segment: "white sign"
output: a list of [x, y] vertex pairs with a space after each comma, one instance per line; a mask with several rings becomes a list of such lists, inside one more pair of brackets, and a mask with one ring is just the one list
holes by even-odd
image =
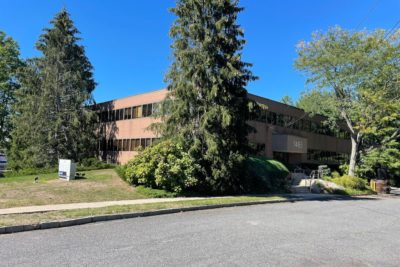
[[60, 178], [68, 180], [72, 180], [75, 179], [76, 168], [76, 164], [71, 160], [61, 159], [59, 161], [59, 167], [58, 171], [59, 177]]

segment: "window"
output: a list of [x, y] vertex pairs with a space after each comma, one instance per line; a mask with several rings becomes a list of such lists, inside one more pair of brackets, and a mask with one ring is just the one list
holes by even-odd
[[125, 120], [130, 119], [131, 119], [132, 112], [132, 108], [125, 108], [125, 112], [124, 117]]
[[130, 143], [129, 145], [130, 140], [128, 139], [124, 139], [123, 142], [123, 151], [129, 151], [129, 149]]
[[348, 154], [343, 153], [339, 153], [331, 151], [325, 151], [309, 149], [307, 153], [307, 159], [313, 161], [328, 163], [332, 163], [341, 164], [347, 161], [349, 156], [348, 155]]
[[116, 110], [111, 110], [110, 113], [110, 121], [115, 121], [116, 115]]
[[267, 121], [269, 124], [276, 125], [277, 118], [277, 114], [274, 112], [268, 112]]
[[140, 139], [131, 139], [130, 146], [130, 151], [136, 151], [140, 145]]
[[142, 116], [145, 117], [147, 116], [147, 105], [143, 105], [142, 108]]
[[152, 106], [152, 114], [158, 113], [160, 109], [160, 103], [153, 103]]
[[132, 118], [138, 118], [138, 107], [132, 107]]
[[147, 105], [143, 105], [143, 109], [142, 114], [143, 117], [147, 117], [152, 115], [152, 104], [145, 104]]
[[132, 108], [132, 118], [138, 118], [142, 117], [142, 106], [136, 106]]
[[143, 137], [140, 141], [140, 146], [143, 148], [147, 147], [145, 146], [146, 144], [146, 141]]
[[124, 140], [118, 140], [117, 143], [117, 151], [122, 151], [123, 145], [122, 141]]
[[280, 126], [284, 126], [284, 115], [282, 114], [278, 114], [277, 117], [277, 125]]
[[146, 138], [145, 141], [146, 139], [145, 143], [145, 147], [147, 147], [151, 145], [151, 138]]
[[119, 119], [119, 110], [115, 110], [115, 121], [118, 121]]

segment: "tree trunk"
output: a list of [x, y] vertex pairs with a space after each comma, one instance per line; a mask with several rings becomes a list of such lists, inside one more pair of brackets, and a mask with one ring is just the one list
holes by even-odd
[[358, 150], [359, 141], [358, 134], [351, 134], [351, 151], [349, 165], [348, 175], [350, 176], [354, 176], [355, 174], [356, 162]]

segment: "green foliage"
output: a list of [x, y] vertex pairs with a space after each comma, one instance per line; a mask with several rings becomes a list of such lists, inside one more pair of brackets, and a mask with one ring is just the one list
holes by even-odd
[[16, 115], [13, 121], [15, 128], [12, 134], [12, 145], [8, 154], [9, 166], [15, 170], [26, 168], [48, 168], [57, 164], [58, 158], [65, 158], [72, 159], [77, 162], [84, 158], [94, 156], [96, 141], [97, 117], [90, 107], [93, 103], [92, 92], [95, 87], [92, 71], [92, 67], [86, 56], [84, 47], [78, 43], [80, 38], [76, 35], [80, 34], [64, 8], [51, 22], [53, 28], [46, 28], [37, 43], [36, 48], [42, 53], [41, 57], [28, 60], [26, 66], [21, 72], [20, 77], [21, 87], [18, 91], [17, 102], [14, 106], [16, 110]]
[[10, 140], [11, 136], [10, 135], [12, 128], [12, 122], [11, 118], [13, 112], [12, 107], [15, 101], [15, 93], [19, 86], [17, 78], [18, 70], [23, 65], [19, 57], [19, 48], [16, 42], [11, 37], [7, 37], [4, 32], [0, 31], [0, 150], [9, 148]]
[[340, 177], [340, 173], [336, 171], [333, 171], [331, 174], [332, 178], [339, 178]]
[[115, 165], [113, 164], [106, 163], [102, 161], [97, 158], [93, 157], [89, 158], [85, 158], [83, 159], [79, 162], [78, 163], [77, 169], [80, 171], [96, 170], [103, 169], [109, 169], [115, 167]]
[[400, 146], [398, 141], [393, 141], [383, 147], [370, 150], [365, 153], [361, 154], [360, 165], [356, 172], [361, 176], [366, 177], [372, 179], [376, 179], [376, 173], [378, 168], [384, 168], [386, 171], [389, 179], [393, 185], [400, 186]]
[[344, 175], [344, 176], [331, 179], [333, 180], [331, 181], [346, 188], [358, 190], [364, 190], [368, 188], [367, 181], [364, 179], [346, 175]]
[[166, 124], [164, 130], [164, 136], [180, 139], [191, 160], [195, 159], [200, 167], [199, 178], [205, 186], [209, 187], [208, 191], [219, 193], [233, 193], [241, 190], [241, 184], [246, 156], [249, 150], [247, 136], [251, 129], [246, 121], [249, 117], [249, 101], [245, 87], [247, 83], [255, 78], [249, 69], [250, 64], [241, 61], [241, 51], [245, 43], [242, 30], [236, 22], [238, 14], [243, 10], [238, 5], [238, 1], [226, 0], [178, 0], [176, 7], [170, 10], [176, 15], [176, 19], [170, 30], [170, 35], [174, 41], [172, 46], [174, 61], [170, 68], [166, 78], [170, 92], [169, 97], [172, 101], [171, 108], [165, 118]]
[[176, 197], [179, 195], [175, 192], [170, 192], [163, 189], [155, 189], [142, 186], [137, 186], [136, 188], [136, 192], [149, 198], [169, 198]]
[[275, 160], [270, 160], [266, 158], [262, 157], [249, 157], [246, 163], [247, 170], [248, 172], [247, 177], [247, 186], [246, 191], [252, 193], [261, 193], [280, 192], [287, 191], [289, 186], [287, 176], [288, 178], [289, 170], [283, 164]]
[[[310, 92], [303, 95], [299, 102], [299, 106], [309, 112], [320, 113], [328, 116], [328, 122], [332, 125], [342, 124], [346, 126], [351, 136], [352, 146], [348, 171], [349, 175], [354, 176], [359, 152], [367, 139], [372, 141], [372, 146], [381, 146], [393, 135], [400, 135], [399, 127], [395, 122], [400, 120], [400, 101], [392, 101], [400, 98], [400, 93], [398, 82], [400, 75], [400, 50], [399, 33], [387, 39], [385, 31], [379, 30], [372, 32], [353, 32], [344, 30], [339, 27], [329, 29], [326, 33], [314, 33], [311, 42], [301, 42], [298, 47], [299, 56], [296, 62], [296, 67], [307, 74], [308, 80], [315, 88]], [[371, 140], [370, 135], [374, 136]]]
[[183, 191], [187, 191], [199, 185], [199, 181], [197, 178], [197, 174], [199, 166], [189, 155], [180, 144], [169, 140], [165, 140], [147, 148], [141, 152], [133, 159], [127, 163], [123, 177], [130, 183], [136, 185], [143, 185], [146, 187], [164, 189], [173, 192], [179, 193]]
[[293, 105], [295, 104], [293, 100], [290, 96], [286, 95], [282, 97], [281, 102], [287, 105], [295, 106]]
[[115, 170], [119, 177], [124, 180], [127, 181], [126, 171], [127, 169], [127, 165], [119, 165], [115, 167]]
[[26, 168], [18, 171], [9, 171], [4, 173], [4, 176], [7, 177], [17, 177], [31, 175], [36, 175], [53, 173], [57, 173], [59, 169], [55, 168]]
[[[168, 140], [164, 140], [157, 144], [147, 148], [125, 165], [117, 167], [116, 170], [120, 177], [130, 183], [139, 186], [141, 191], [147, 188], [152, 195], [146, 194], [147, 196], [156, 197], [164, 197], [167, 191], [175, 194], [170, 196], [193, 194], [194, 192], [211, 195], [219, 193], [211, 190], [211, 186], [197, 178], [199, 173], [200, 167], [188, 154], [179, 143]], [[280, 192], [287, 191], [288, 187], [288, 182], [287, 177], [289, 173], [288, 169], [280, 162], [273, 160], [269, 160], [263, 157], [250, 157], [245, 163], [244, 167], [246, 172], [242, 179], [240, 186], [241, 193], [261, 193]], [[153, 189], [159, 189], [162, 191], [153, 191]]]

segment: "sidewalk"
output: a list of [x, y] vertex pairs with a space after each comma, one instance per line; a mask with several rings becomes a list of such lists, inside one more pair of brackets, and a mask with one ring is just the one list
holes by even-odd
[[[167, 198], [136, 199], [134, 200], [107, 201], [99, 202], [77, 203], [59, 204], [48, 205], [30, 206], [19, 207], [0, 209], [0, 215], [29, 213], [42, 212], [54, 211], [79, 209], [108, 207], [109, 206], [125, 205], [146, 204], [151, 203], [172, 202], [192, 200], [201, 200], [213, 198], [228, 198], [234, 196], [220, 196], [218, 197], [189, 197]], [[286, 194], [280, 195], [287, 198], [286, 201], [311, 200], [321, 200], [325, 199], [342, 198], [346, 196], [339, 196], [324, 194], [296, 193]]]
[[57, 204], [51, 205], [47, 205], [31, 206], [8, 208], [4, 209], [0, 209], [0, 215], [13, 214], [29, 213], [40, 212], [54, 211], [65, 210], [82, 209], [87, 208], [98, 208], [119, 205], [145, 204], [151, 203], [170, 202], [188, 200], [196, 200], [207, 199], [204, 197], [193, 197], [191, 198], [163, 198], [141, 199], [132, 200], [110, 201], [99, 202], [81, 203]]

